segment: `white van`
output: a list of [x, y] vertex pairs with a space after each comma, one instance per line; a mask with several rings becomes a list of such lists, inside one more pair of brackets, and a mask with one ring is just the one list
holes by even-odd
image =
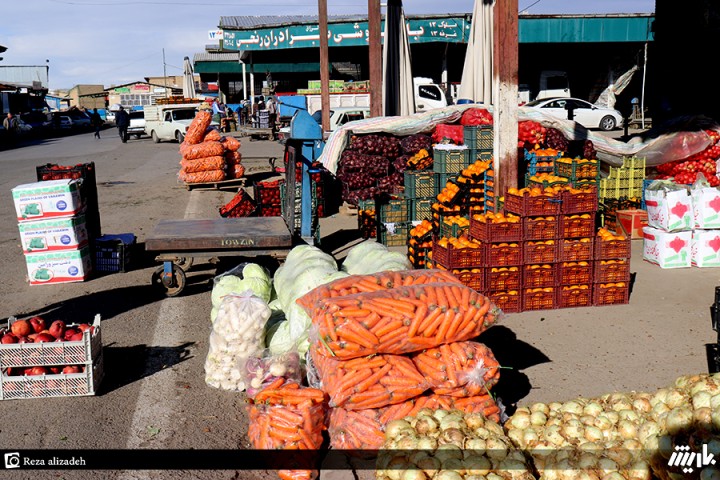
[[419, 77], [415, 77], [413, 80], [416, 112], [422, 112], [433, 109], [446, 107], [448, 104], [445, 93], [438, 84], [435, 84], [431, 78]]

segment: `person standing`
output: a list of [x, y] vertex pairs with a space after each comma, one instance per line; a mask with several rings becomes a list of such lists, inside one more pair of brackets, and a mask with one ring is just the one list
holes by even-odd
[[251, 114], [252, 122], [252, 127], [254, 128], [258, 128], [259, 120], [259, 113], [260, 109], [258, 100], [256, 97], [253, 102]]
[[3, 126], [6, 132], [8, 140], [8, 144], [13, 145], [16, 143], [18, 135], [19, 127], [17, 119], [11, 114], [13, 113], [8, 112], [7, 117], [3, 121]]
[[103, 124], [103, 121], [96, 107], [91, 115], [91, 125], [95, 128], [95, 132], [94, 136], [96, 139], [100, 139], [100, 130]]
[[277, 116], [277, 103], [273, 97], [268, 97], [267, 103], [268, 117], [268, 126], [274, 133], [276, 124]]
[[123, 143], [127, 143], [128, 135], [127, 131], [130, 123], [129, 115], [122, 106], [120, 106], [115, 118], [116, 125], [118, 129], [119, 135]]

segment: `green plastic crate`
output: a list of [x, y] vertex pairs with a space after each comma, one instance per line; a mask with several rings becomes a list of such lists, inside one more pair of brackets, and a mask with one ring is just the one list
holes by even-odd
[[426, 219], [431, 221], [432, 217], [432, 205], [435, 201], [435, 197], [431, 198], [415, 198], [409, 200], [410, 204], [410, 212], [411, 221], [421, 221]]
[[396, 223], [407, 222], [410, 220], [409, 201], [405, 198], [400, 199], [395, 199], [382, 203], [378, 206], [379, 212], [378, 216], [380, 223]]
[[492, 151], [493, 147], [493, 138], [494, 134], [492, 125], [481, 125], [477, 126], [465, 126], [463, 130], [464, 136], [464, 143], [469, 149], [488, 150]]
[[434, 196], [437, 196], [445, 187], [448, 181], [455, 181], [459, 178], [459, 174], [436, 174], [436, 188]]
[[469, 149], [469, 163], [471, 164], [478, 160], [483, 161], [490, 161], [493, 157], [493, 149]]
[[384, 245], [389, 247], [396, 246], [406, 246], [410, 228], [411, 228], [411, 223], [407, 222], [397, 222], [399, 223], [380, 224], [378, 228], [378, 241]]
[[433, 171], [437, 173], [441, 173], [459, 175], [462, 170], [469, 166], [469, 148], [448, 150], [440, 148], [433, 148]]
[[404, 171], [404, 177], [405, 195], [410, 198], [428, 198], [437, 195], [437, 179], [435, 173], [428, 171]]
[[598, 161], [594, 160], [589, 162], [578, 163], [575, 159], [570, 163], [555, 162], [554, 171], [555, 175], [561, 176], [569, 179], [573, 181], [589, 179], [598, 179], [600, 176], [600, 166]]

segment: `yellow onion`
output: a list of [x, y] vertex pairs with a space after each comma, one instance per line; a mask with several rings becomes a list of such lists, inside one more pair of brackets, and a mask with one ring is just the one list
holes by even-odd
[[590, 470], [595, 468], [597, 464], [598, 460], [598, 456], [595, 454], [588, 451], [581, 453], [578, 459], [576, 464], [578, 469], [583, 470]]
[[691, 410], [687, 408], [680, 408], [675, 408], [668, 413], [666, 420], [666, 428], [668, 432], [673, 435], [685, 431], [689, 430], [692, 425], [693, 419], [693, 414]]
[[660, 434], [660, 429], [657, 423], [653, 421], [647, 421], [642, 424], [638, 430], [638, 439], [641, 443], [645, 443], [647, 439], [652, 436]]
[[613, 472], [617, 472], [618, 468], [618, 464], [613, 460], [605, 457], [601, 457], [598, 462], [598, 467], [605, 475], [609, 474]]
[[430, 451], [435, 450], [438, 446], [438, 442], [436, 438], [427, 436], [420, 436], [417, 441], [417, 449], [425, 451]]
[[473, 430], [484, 427], [486, 422], [485, 423], [485, 418], [482, 414], [478, 413], [470, 413], [465, 415], [465, 422], [468, 427]]
[[586, 404], [583, 409], [583, 413], [586, 415], [595, 416], [599, 415], [603, 410], [603, 408], [599, 403], [595, 402], [591, 402], [587, 404]]
[[692, 406], [694, 409], [705, 408], [711, 408], [711, 404], [712, 396], [709, 392], [705, 391], [699, 391], [693, 395], [692, 400]]
[[405, 470], [401, 476], [401, 480], [426, 480], [428, 478], [422, 470], [418, 470], [412, 469], [414, 470]]
[[583, 406], [576, 401], [567, 401], [559, 410], [564, 413], [570, 413], [578, 415], [582, 415], [583, 411]]
[[490, 437], [486, 442], [487, 448], [486, 455], [492, 459], [502, 460], [506, 457], [508, 453], [509, 447], [501, 438], [494, 438]]
[[652, 406], [649, 399], [643, 397], [641, 398], [636, 398], [633, 402], [633, 410], [640, 413], [647, 413], [652, 410]]
[[529, 412], [521, 412], [517, 411], [509, 420], [510, 426], [517, 429], [525, 429], [531, 426], [531, 417]]
[[464, 449], [467, 451], [472, 451], [477, 452], [477, 454], [484, 452], [487, 448], [486, 441], [480, 438], [466, 438], [464, 445]]
[[441, 464], [440, 460], [436, 458], [432, 457], [428, 457], [421, 460], [417, 463], [418, 468], [422, 469], [425, 474], [430, 478], [431, 478], [440, 470]]
[[712, 430], [713, 423], [712, 416], [712, 411], [709, 407], [703, 408], [695, 409], [693, 413], [693, 419], [695, 426], [699, 427], [705, 430]]
[[566, 444], [566, 440], [561, 433], [561, 426], [553, 425], [546, 428], [543, 433], [543, 437], [554, 445], [559, 446]]
[[619, 434], [621, 438], [626, 439], [633, 439], [637, 437], [638, 429], [635, 423], [628, 420], [621, 420], [618, 424], [617, 429]]
[[626, 480], [624, 476], [618, 472], [617, 471], [613, 471], [603, 476], [601, 480]]
[[590, 415], [584, 415], [579, 419], [585, 426], [590, 426], [594, 425], [595, 417], [596, 416]]
[[681, 407], [686, 407], [690, 406], [690, 400], [688, 396], [682, 392], [674, 389], [669, 391], [667, 396], [665, 402], [670, 409]]
[[537, 411], [532, 413], [530, 417], [530, 421], [531, 425], [536, 426], [544, 426], [547, 422], [548, 419], [546, 414], [545, 413], [540, 411]]
[[720, 394], [720, 380], [716, 374], [712, 376], [704, 376], [696, 381], [690, 388], [690, 394], [694, 396], [696, 394], [701, 391], [707, 392], [712, 395]]
[[595, 419], [594, 426], [601, 430], [607, 430], [611, 428], [613, 424], [607, 416], [601, 414]]
[[653, 410], [658, 404], [662, 404], [666, 403], [666, 399], [669, 392], [669, 389], [661, 389], [657, 391], [656, 392], [650, 400], [651, 406], [652, 404]]
[[713, 467], [709, 468], [704, 468], [700, 473], [700, 480], [720, 480], [720, 470], [717, 469]]
[[622, 410], [618, 412], [618, 413], [620, 420], [625, 420], [630, 421], [635, 423], [640, 421], [640, 415], [636, 412], [635, 411], [630, 409], [625, 409], [627, 410]]
[[492, 465], [489, 459], [483, 456], [476, 455], [469, 458], [466, 458], [463, 462], [465, 468], [466, 474], [471, 475], [486, 475], [491, 471]]
[[502, 426], [494, 422], [491, 421], [486, 423], [485, 428], [486, 430], [490, 432], [490, 434], [493, 434], [497, 436], [504, 436], [505, 434], [504, 430]]
[[550, 411], [550, 409], [547, 404], [543, 403], [536, 403], [532, 405], [531, 404], [530, 411], [531, 413], [540, 412], [546, 415], [548, 415]]
[[518, 429], [509, 429], [507, 435], [512, 440], [514, 444], [523, 448], [527, 447], [528, 443], [524, 441], [524, 435], [525, 431]]
[[442, 470], [449, 470], [454, 471], [462, 475], [466, 474], [465, 473], [464, 463], [462, 459], [450, 458], [442, 461]]
[[597, 442], [603, 440], [603, 435], [602, 431], [599, 427], [593, 426], [587, 426], [584, 431], [584, 437], [590, 442]]
[[714, 410], [720, 408], [720, 393], [716, 395], [712, 396], [710, 403], [711, 408]]
[[620, 446], [608, 449], [605, 453], [605, 455], [616, 463], [621, 468], [631, 464], [633, 460], [633, 454], [628, 450]]
[[601, 414], [606, 417], [611, 421], [612, 425], [616, 425], [619, 421], [620, 417], [617, 411], [608, 411]]

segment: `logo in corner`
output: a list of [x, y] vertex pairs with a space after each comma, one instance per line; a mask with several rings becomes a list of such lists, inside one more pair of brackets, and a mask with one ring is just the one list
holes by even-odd
[[690, 446], [675, 446], [675, 450], [672, 454], [668, 462], [668, 466], [682, 467], [682, 471], [688, 474], [693, 472], [695, 467], [698, 469], [716, 464], [716, 460], [714, 458], [714, 454], [708, 452], [708, 448], [707, 444], [703, 444], [702, 453], [690, 452]]
[[4, 463], [6, 469], [11, 469], [20, 468], [20, 456], [19, 452], [12, 452], [4, 454]]

